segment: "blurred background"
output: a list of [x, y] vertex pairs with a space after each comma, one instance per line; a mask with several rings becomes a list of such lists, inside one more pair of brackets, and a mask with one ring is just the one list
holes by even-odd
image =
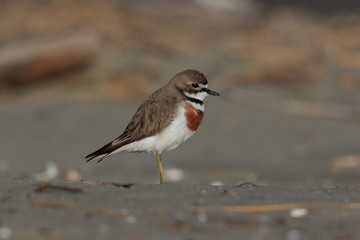
[[155, 159], [152, 155], [119, 153], [99, 163], [85, 163], [85, 156], [120, 135], [141, 102], [178, 72], [189, 68], [199, 70], [207, 76], [210, 88], [220, 92], [222, 96], [206, 98], [206, 113], [202, 125], [194, 136], [175, 150], [163, 154], [164, 167], [169, 181], [191, 184], [237, 184], [249, 181], [269, 185], [328, 187], [343, 185], [358, 185], [360, 178], [360, 3], [356, 1], [340, 1], [226, 0], [222, 1], [200, 0], [171, 2], [162, 0], [143, 1], [97, 0], [82, 1], [78, 0], [1, 0], [0, 8], [0, 178], [32, 178], [40, 180], [92, 180], [124, 182], [153, 183], [159, 181]]

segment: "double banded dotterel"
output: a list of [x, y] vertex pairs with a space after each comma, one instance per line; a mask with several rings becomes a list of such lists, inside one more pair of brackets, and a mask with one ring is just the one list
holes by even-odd
[[117, 138], [96, 151], [86, 156], [87, 161], [94, 160], [100, 161], [109, 156], [119, 152], [140, 152], [151, 153], [156, 156], [157, 163], [160, 176], [160, 183], [166, 183], [163, 171], [161, 159], [161, 155], [163, 151], [172, 150], [192, 136], [201, 124], [205, 109], [203, 101], [208, 95], [219, 96], [220, 94], [208, 88], [208, 82], [205, 76], [201, 72], [194, 70], [185, 70], [175, 75], [168, 84], [162, 87], [156, 91], [139, 107], [122, 134]]

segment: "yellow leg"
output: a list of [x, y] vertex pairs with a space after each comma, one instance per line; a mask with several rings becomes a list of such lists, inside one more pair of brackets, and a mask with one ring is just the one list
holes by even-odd
[[161, 153], [157, 153], [156, 156], [157, 163], [160, 176], [160, 182], [161, 184], [166, 183], [166, 179], [165, 181], [162, 165], [161, 160]]

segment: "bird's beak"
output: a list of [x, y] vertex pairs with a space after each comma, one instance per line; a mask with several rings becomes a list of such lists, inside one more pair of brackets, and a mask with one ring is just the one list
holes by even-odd
[[209, 94], [210, 95], [217, 96], [221, 95], [219, 93], [211, 90], [207, 88], [206, 88], [205, 92]]

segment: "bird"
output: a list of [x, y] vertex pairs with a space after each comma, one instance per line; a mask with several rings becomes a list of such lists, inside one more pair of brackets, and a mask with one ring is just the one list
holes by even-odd
[[93, 160], [101, 161], [105, 158], [119, 152], [140, 152], [151, 153], [155, 155], [160, 178], [160, 183], [166, 183], [162, 166], [161, 155], [164, 151], [172, 150], [192, 136], [198, 128], [202, 121], [205, 109], [203, 101], [208, 95], [219, 96], [219, 93], [208, 88], [208, 82], [204, 74], [196, 70], [189, 69], [178, 73], [164, 86], [157, 90], [141, 104], [121, 135], [101, 148], [86, 156], [86, 162]]

